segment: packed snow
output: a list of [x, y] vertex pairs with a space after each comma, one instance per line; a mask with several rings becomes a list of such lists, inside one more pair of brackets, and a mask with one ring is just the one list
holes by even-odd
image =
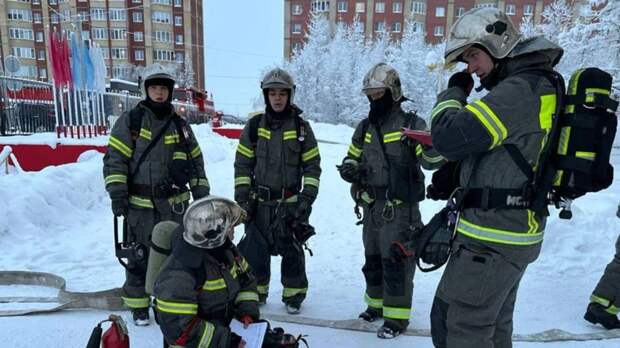
[[[97, 291], [121, 286], [125, 273], [113, 254], [113, 219], [102, 176], [102, 155], [93, 151], [82, 155], [78, 163], [46, 168], [39, 172], [0, 174], [0, 196], [6, 202], [0, 215], [0, 269], [49, 272], [66, 278], [68, 291]], [[615, 214], [620, 198], [620, 186], [616, 181], [610, 189], [581, 198], [574, 203], [572, 221], [559, 220], [555, 211], [549, 220], [542, 255], [529, 268], [522, 280], [515, 312], [515, 334], [528, 334], [556, 328], [576, 333], [600, 332], [602, 328], [593, 326], [582, 319], [591, 292], [614, 253], [614, 244], [620, 230], [620, 221]], [[356, 226], [349, 186], [340, 179], [335, 167], [346, 153], [353, 129], [346, 126], [311, 123], [320, 146], [323, 171], [319, 195], [310, 220], [318, 232], [310, 241], [314, 256], [307, 259], [309, 295], [302, 308], [302, 316], [329, 320], [354, 319], [364, 307], [363, 251], [360, 226]], [[108, 312], [91, 310], [71, 310], [52, 314], [20, 317], [0, 317], [0, 341], [8, 347], [84, 347], [93, 326], [107, 317]], [[431, 338], [404, 336], [388, 341], [377, 339], [375, 334], [281, 323], [274, 323], [290, 332], [307, 334], [311, 347], [432, 347]], [[237, 141], [218, 136], [206, 124], [193, 127], [201, 146], [213, 194], [233, 197], [233, 164]], [[411, 328], [429, 329], [429, 314], [434, 293], [442, 270], [431, 273], [416, 273]], [[156, 325], [140, 328], [129, 324], [132, 347], [161, 347], [161, 335]], [[279, 258], [273, 258], [271, 292], [267, 305], [261, 308], [265, 313], [286, 314], [280, 299]], [[619, 347], [620, 339], [602, 341], [542, 343], [515, 342], [515, 347]], [[20, 286], [0, 286], [0, 296], [54, 296], [49, 290]], [[427, 221], [443, 205], [428, 200], [421, 203], [423, 220]], [[236, 240], [242, 236], [242, 229], [237, 229]], [[119, 312], [126, 320], [130, 312]], [[618, 156], [613, 159], [619, 166]]]

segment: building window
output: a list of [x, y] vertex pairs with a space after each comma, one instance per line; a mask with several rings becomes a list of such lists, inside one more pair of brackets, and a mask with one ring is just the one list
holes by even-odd
[[135, 50], [134, 53], [134, 60], [139, 61], [144, 61], [145, 59], [145, 57], [144, 50]]
[[412, 21], [412, 26], [413, 32], [422, 32], [423, 30], [423, 23], [414, 21], [413, 23]]
[[182, 16], [175, 16], [174, 19], [174, 25], [177, 26], [182, 26], [183, 24], [183, 20]]
[[49, 0], [48, 3], [50, 5], [57, 5], [57, 0]]
[[71, 10], [63, 10], [61, 17], [61, 20], [64, 21], [71, 21], [72, 16], [71, 14]]
[[497, 7], [496, 4], [492, 3], [481, 3], [483, 4], [478, 4], [474, 5], [474, 8], [495, 8]]
[[426, 14], [426, 3], [422, 2], [413, 2], [412, 5], [412, 13], [415, 14]]
[[[34, 35], [32, 30], [30, 29], [18, 28], [9, 28], [9, 36], [11, 39], [24, 40], [34, 40]], [[37, 32], [37, 39], [39, 38], [38, 34], [41, 34], [41, 40], [42, 38], [42, 32]]]
[[135, 42], [143, 42], [144, 40], [143, 36], [143, 32], [134, 32], [133, 37]]
[[36, 32], [35, 37], [36, 38], [36, 42], [44, 42], [44, 33], [42, 32]]
[[80, 11], [77, 13], [77, 17], [78, 21], [84, 21], [88, 20], [89, 15], [88, 12], [89, 11]]
[[45, 68], [39, 68], [39, 78], [44, 79], [48, 78], [47, 77], [47, 72]]
[[184, 38], [183, 34], [176, 34], [175, 37], [175, 44], [180, 45], [182, 45], [184, 42]]
[[395, 13], [402, 13], [402, 3], [400, 2], [394, 2], [392, 5], [392, 12]]
[[292, 10], [292, 14], [294, 15], [298, 15], [302, 14], [303, 10], [303, 8], [301, 4], [293, 4]]
[[93, 39], [98, 40], [103, 40], [108, 38], [106, 37], [108, 37], [106, 28], [93, 28], [91, 29], [92, 37]]
[[295, 34], [300, 34], [301, 32], [301, 24], [297, 23], [295, 23], [293, 24], [292, 33]]
[[182, 0], [174, 0], [174, 6], [177, 7], [182, 7]]
[[142, 0], [132, 0], [132, 3], [138, 3], [138, 4], [142, 2]]
[[172, 4], [171, 0], [151, 0], [151, 4], [169, 5], [173, 5]]
[[127, 49], [125, 48], [111, 48], [111, 58], [114, 59], [126, 59], [127, 57]]
[[435, 10], [435, 16], [438, 17], [445, 17], [445, 7], [436, 7]]
[[56, 13], [52, 13], [50, 16], [50, 20], [52, 24], [56, 24], [59, 23], [59, 17]]
[[115, 28], [111, 28], [110, 31], [110, 39], [113, 40], [126, 40], [127, 38], [127, 30], [125, 29]]
[[347, 12], [348, 10], [348, 3], [344, 1], [339, 1], [337, 4], [337, 11], [343, 13]]
[[94, 8], [94, 7], [90, 9], [90, 20], [93, 21], [106, 21], [107, 19], [105, 8]]
[[175, 61], [178, 63], [184, 63], [184, 53], [180, 52], [176, 52], [175, 55]]
[[7, 16], [9, 20], [15, 20], [20, 21], [31, 22], [32, 20], [32, 13], [30, 10], [16, 9], [9, 9]]
[[523, 10], [523, 15], [526, 16], [532, 16], [533, 14], [533, 5], [529, 4], [525, 4]]
[[132, 13], [132, 19], [134, 23], [142, 23], [143, 21], [143, 12], [139, 11]]
[[356, 2], [355, 12], [358, 13], [364, 13], [365, 11], [365, 3], [361, 2]]
[[465, 8], [463, 7], [459, 7], [457, 10], [456, 16], [459, 17], [463, 16], [463, 15], [465, 12]]
[[435, 26], [434, 28], [433, 35], [439, 37], [445, 36], [444, 35], [444, 27], [442, 26]]
[[33, 12], [33, 15], [34, 23], [42, 23], [42, 16], [40, 12]]
[[299, 42], [294, 42], [292, 46], [292, 50], [294, 51], [301, 50], [302, 48], [302, 44]]
[[393, 22], [392, 24], [391, 31], [396, 33], [400, 33], [401, 32], [402, 26], [401, 22]]
[[153, 58], [154, 60], [167, 61], [173, 61], [174, 59], [174, 53], [172, 50], [158, 49], [154, 49], [153, 52]]
[[506, 14], [509, 15], [515, 15], [516, 13], [516, 6], [513, 4], [506, 4], [505, 11]]
[[[102, 55], [104, 59], [109, 59], [110, 57], [110, 52], [109, 48], [105, 47], [101, 47]], [[109, 74], [108, 72], [106, 76], [109, 76]]]
[[381, 21], [377, 21], [379, 22], [375, 22], [374, 31], [377, 32], [381, 32], [385, 31], [385, 22]]
[[384, 13], [385, 11], [385, 3], [383, 2], [379, 2], [375, 3], [375, 12], [378, 13]]
[[40, 0], [33, 0], [32, 3], [32, 4], [39, 5], [40, 5]]
[[112, 69], [112, 77], [115, 78], [125, 78], [129, 76], [130, 68], [126, 66], [114, 66]]
[[47, 60], [46, 59], [46, 55], [45, 50], [38, 50], [37, 55], [37, 59], [41, 61]]
[[311, 10], [314, 12], [328, 12], [330, 3], [329, 1], [316, 1], [316, 0], [312, 2], [311, 6]]
[[153, 12], [152, 13], [152, 20], [157, 23], [162, 23], [167, 24], [171, 23], [171, 15], [169, 12], [155, 11]]
[[12, 47], [12, 54], [18, 58], [22, 58], [35, 59], [35, 52], [34, 48], [24, 47]]
[[153, 33], [153, 37], [154, 41], [158, 42], [162, 42], [167, 43], [171, 42], [171, 33], [167, 31], [156, 31]]
[[127, 11], [124, 9], [113, 8], [109, 10], [109, 17], [110, 21], [126, 21], [127, 19]]

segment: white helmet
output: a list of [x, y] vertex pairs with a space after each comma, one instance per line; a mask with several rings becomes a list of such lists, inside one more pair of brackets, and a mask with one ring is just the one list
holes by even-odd
[[234, 227], [243, 221], [246, 217], [246, 212], [238, 205], [233, 201], [225, 198], [214, 196], [208, 196], [193, 202], [188, 208], [183, 217], [184, 230], [183, 237], [186, 242], [192, 245], [200, 248], [209, 249], [217, 248], [225, 243], [227, 238], [232, 239], [232, 234]]
[[389, 89], [392, 95], [393, 101], [397, 102], [400, 101], [403, 96], [402, 91], [401, 84], [398, 72], [392, 67], [385, 63], [378, 63], [368, 71], [363, 80], [363, 85], [362, 92], [367, 95], [369, 95], [381, 90]]
[[472, 46], [477, 44], [485, 48], [491, 56], [497, 59], [505, 58], [514, 48], [519, 43], [521, 36], [519, 32], [505, 13], [495, 8], [476, 8], [467, 12], [455, 22], [451, 29], [446, 45], [444, 56], [447, 64], [462, 60], [461, 56], [463, 52]]

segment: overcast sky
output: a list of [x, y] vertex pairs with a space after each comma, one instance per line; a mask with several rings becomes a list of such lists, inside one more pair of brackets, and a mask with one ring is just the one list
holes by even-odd
[[206, 81], [205, 88], [213, 94], [216, 110], [222, 110], [226, 113], [245, 115], [252, 110], [252, 102], [259, 94], [261, 73], [265, 68], [281, 63], [283, 59], [283, 0], [244, 0], [240, 1], [222, 0], [203, 0], [205, 40], [206, 52]]

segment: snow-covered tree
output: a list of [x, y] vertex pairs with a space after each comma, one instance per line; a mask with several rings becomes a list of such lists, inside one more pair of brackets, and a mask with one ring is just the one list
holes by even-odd
[[520, 26], [520, 31], [524, 39], [525, 38], [529, 38], [535, 36], [540, 35], [540, 32], [533, 21], [532, 16], [523, 16], [522, 19]]
[[541, 26], [542, 33], [550, 40], [557, 43], [560, 34], [566, 31], [574, 20], [574, 10], [572, 4], [567, 4], [565, 0], [557, 0], [545, 7], [542, 13], [542, 18], [543, 18]]
[[184, 87], [189, 87], [194, 85], [195, 81], [195, 75], [192, 64], [191, 56], [186, 55], [183, 64], [178, 64], [175, 72], [176, 82], [179, 86]]

